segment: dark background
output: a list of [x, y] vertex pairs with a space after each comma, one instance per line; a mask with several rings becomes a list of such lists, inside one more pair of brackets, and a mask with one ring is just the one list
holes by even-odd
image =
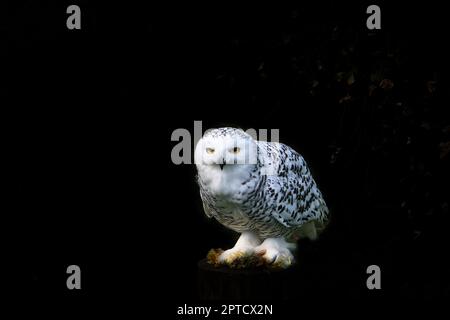
[[[365, 25], [367, 3], [351, 4], [316, 1], [312, 4], [282, 5], [201, 5], [141, 6], [122, 3], [102, 5], [89, 2], [20, 1], [3, 5], [1, 24], [5, 84], [0, 92], [5, 103], [8, 187], [7, 231], [12, 231], [6, 246], [14, 256], [7, 264], [17, 293], [35, 299], [42, 297], [88, 303], [105, 299], [147, 301], [155, 291], [159, 300], [178, 304], [197, 301], [196, 281], [197, 263], [211, 247], [231, 247], [237, 236], [204, 216], [194, 177], [196, 173], [193, 165], [173, 165], [169, 154], [176, 143], [169, 140], [174, 129], [185, 128], [193, 132], [194, 120], [203, 120], [203, 129], [225, 125], [247, 128], [280, 128], [280, 140], [303, 154], [334, 216], [330, 228], [317, 243], [300, 242], [299, 265], [292, 283], [298, 284], [298, 296], [333, 298], [441, 298], [450, 296], [449, 264], [447, 260], [449, 123], [446, 116], [447, 93], [443, 71], [447, 33], [443, 7], [429, 3], [392, 6], [381, 2], [382, 30], [368, 31]], [[76, 292], [65, 289], [66, 267], [77, 263], [82, 269], [82, 291]], [[365, 286], [367, 265], [378, 264], [382, 271], [382, 291], [369, 292]], [[82, 12], [82, 30], [66, 30], [67, 5], [78, 4]]]

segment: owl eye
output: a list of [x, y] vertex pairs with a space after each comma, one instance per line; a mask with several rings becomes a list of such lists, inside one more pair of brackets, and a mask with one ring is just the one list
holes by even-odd
[[209, 154], [213, 154], [215, 150], [214, 148], [206, 148], [206, 152]]
[[235, 147], [230, 150], [230, 151], [235, 154], [238, 154], [240, 152], [240, 148], [239, 147]]

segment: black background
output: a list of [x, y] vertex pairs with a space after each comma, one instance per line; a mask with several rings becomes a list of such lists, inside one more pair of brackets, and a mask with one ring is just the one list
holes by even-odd
[[[197, 301], [196, 264], [211, 247], [230, 247], [237, 236], [203, 216], [193, 165], [174, 165], [170, 160], [172, 131], [180, 127], [193, 131], [194, 120], [203, 120], [203, 129], [226, 125], [247, 128], [280, 128], [280, 140], [304, 155], [334, 215], [331, 226], [318, 243], [300, 242], [297, 278], [300, 296], [331, 298], [440, 298], [450, 296], [447, 255], [448, 195], [448, 157], [444, 145], [449, 139], [444, 71], [446, 31], [444, 9], [430, 3], [397, 5], [381, 3], [382, 30], [370, 31], [365, 27], [367, 3], [349, 5], [318, 1], [311, 4], [283, 5], [235, 5], [176, 4], [166, 7], [121, 3], [98, 4], [76, 0], [82, 11], [82, 30], [67, 30], [65, 9], [72, 3], [44, 1], [20, 1], [3, 5], [1, 25], [6, 84], [3, 89], [9, 182], [7, 196], [12, 204], [7, 211], [8, 246], [15, 257], [8, 262], [17, 293], [35, 299], [43, 297], [86, 303], [106, 299], [148, 300], [152, 292], [171, 305]], [[369, 292], [365, 286], [367, 265], [378, 264], [382, 271], [382, 291]], [[66, 267], [77, 263], [82, 269], [82, 291], [66, 290]]]

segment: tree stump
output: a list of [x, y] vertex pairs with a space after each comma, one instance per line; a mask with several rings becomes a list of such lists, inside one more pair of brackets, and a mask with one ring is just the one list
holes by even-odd
[[289, 298], [292, 281], [292, 268], [288, 269], [271, 269], [266, 266], [239, 269], [230, 268], [227, 266], [218, 266], [208, 263], [208, 259], [204, 258], [198, 262], [198, 290], [200, 299], [207, 300], [241, 299], [254, 300], [285, 300]]

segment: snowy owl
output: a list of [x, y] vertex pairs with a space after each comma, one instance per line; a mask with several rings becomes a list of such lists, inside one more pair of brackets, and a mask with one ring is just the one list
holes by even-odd
[[293, 149], [281, 143], [258, 141], [242, 130], [228, 127], [210, 130], [200, 139], [196, 147], [194, 156], [197, 169], [201, 197], [206, 215], [215, 219], [225, 226], [241, 234], [234, 247], [221, 253], [218, 259], [219, 263], [232, 265], [235, 260], [250, 255], [261, 257], [267, 264], [284, 268], [290, 266], [294, 260], [292, 252], [296, 246], [296, 240], [302, 236], [314, 240], [327, 224], [329, 211], [303, 157]]

